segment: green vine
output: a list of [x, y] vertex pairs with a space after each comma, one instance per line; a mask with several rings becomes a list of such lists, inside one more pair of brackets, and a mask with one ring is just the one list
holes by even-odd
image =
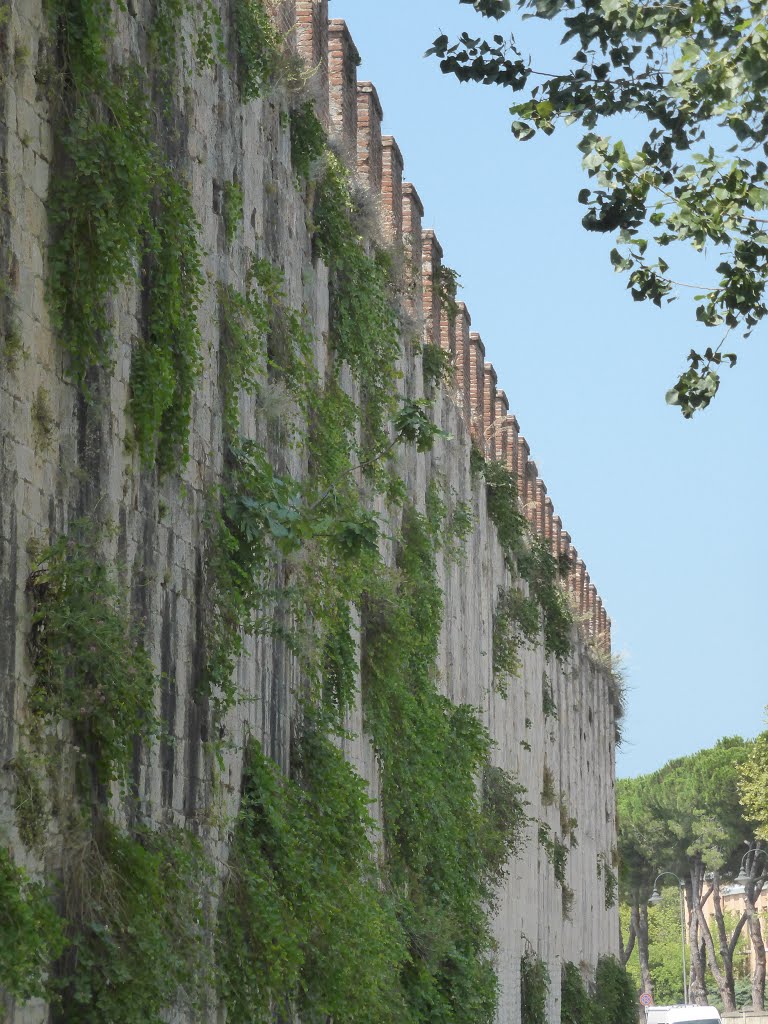
[[[426, 494], [425, 509], [430, 528], [435, 536], [440, 535], [440, 547], [445, 565], [463, 564], [466, 553], [466, 541], [472, 531], [474, 520], [472, 510], [466, 502], [456, 501], [455, 491], [448, 494], [445, 480], [439, 476], [433, 476], [428, 485]], [[400, 504], [405, 504], [403, 499]]]
[[601, 852], [597, 856], [597, 874], [598, 880], [602, 879], [604, 891], [604, 904], [606, 911], [611, 909], [617, 904], [618, 886], [618, 878], [610, 859], [606, 854]]
[[538, 604], [515, 588], [500, 589], [494, 613], [493, 626], [493, 672], [495, 689], [506, 698], [506, 679], [518, 676], [522, 666], [519, 654], [520, 644], [533, 645], [539, 636], [541, 629], [541, 615]]
[[126, 599], [112, 571], [98, 555], [95, 533], [84, 526], [73, 530], [40, 554], [26, 587], [34, 600], [30, 646], [36, 679], [29, 697], [29, 708], [37, 718], [55, 726], [60, 720], [71, 722], [75, 744], [87, 773], [83, 781], [90, 784], [91, 777], [104, 784], [123, 777], [133, 750], [134, 737], [150, 738], [158, 732], [153, 703], [157, 682], [154, 667], [140, 639], [141, 626], [131, 621]]
[[474, 778], [488, 761], [489, 739], [471, 707], [454, 705], [437, 691], [433, 673], [442, 613], [442, 596], [435, 577], [436, 534], [422, 516], [406, 506], [396, 577], [368, 593], [363, 611], [363, 708], [381, 765], [384, 836], [389, 856], [387, 875], [391, 886], [405, 895], [400, 918], [408, 938], [411, 961], [403, 970], [402, 982], [408, 1006], [416, 1019], [456, 1020], [457, 1007], [472, 1007], [472, 1021], [492, 1021], [497, 995], [492, 940], [487, 915], [508, 857], [519, 841], [524, 815], [517, 786], [488, 769], [485, 805], [476, 792]]
[[0, 933], [4, 937], [0, 947], [0, 989], [21, 1002], [37, 997], [44, 998], [50, 990], [49, 972], [51, 963], [64, 948], [64, 926], [55, 911], [46, 886], [43, 882], [32, 881], [24, 870], [13, 863], [9, 851], [0, 845]]
[[553, 835], [549, 826], [540, 820], [538, 830], [538, 840], [552, 867], [556, 881], [561, 887], [566, 888], [566, 872], [569, 848], [557, 835]]
[[[202, 0], [201, 4], [194, 0], [156, 0], [154, 14], [149, 31], [150, 53], [161, 68], [168, 69], [176, 62], [179, 49], [179, 27], [191, 18], [194, 26], [190, 43], [197, 63], [203, 68], [214, 67], [217, 61], [226, 62], [226, 51], [224, 43], [221, 15], [212, 0]], [[183, 67], [187, 68], [186, 55], [182, 53]]]
[[[203, 286], [196, 222], [186, 190], [176, 178], [151, 135], [150, 88], [144, 73], [136, 66], [109, 68], [105, 46], [112, 30], [110, 6], [97, 0], [56, 0], [50, 5], [66, 61], [61, 73], [67, 85], [54, 122], [56, 144], [61, 156], [61, 171], [52, 178], [48, 204], [51, 233], [48, 288], [53, 326], [69, 358], [69, 373], [83, 385], [90, 368], [111, 366], [112, 318], [107, 301], [119, 287], [137, 281], [136, 264], [143, 266], [149, 308], [145, 333], [137, 346], [132, 367], [130, 409], [134, 421], [137, 445], [147, 466], [157, 460], [163, 473], [187, 459], [190, 404], [199, 369], [199, 336], [196, 314]], [[172, 45], [164, 29], [160, 35], [162, 49]]]
[[161, 1024], [168, 1010], [176, 1006], [199, 1012], [212, 977], [212, 964], [203, 929], [203, 897], [210, 879], [210, 868], [197, 841], [190, 834], [177, 829], [153, 831], [144, 827], [127, 836], [104, 818], [79, 837], [65, 876], [65, 901], [68, 944], [57, 966], [57, 985], [65, 1019], [72, 1024]]
[[527, 521], [519, 506], [516, 477], [497, 461], [484, 461], [478, 452], [474, 457], [475, 472], [482, 472], [486, 483], [488, 513], [495, 525], [508, 567], [528, 583], [530, 594], [542, 610], [545, 652], [562, 660], [571, 652], [571, 633], [573, 618], [565, 592], [560, 581], [563, 568], [544, 540], [531, 534]]
[[237, 1024], [273, 1020], [273, 1008], [295, 1006], [304, 1020], [397, 1021], [397, 972], [405, 954], [392, 898], [382, 891], [376, 878], [366, 786], [316, 724], [309, 722], [295, 750], [292, 779], [285, 778], [254, 741], [249, 747], [227, 885], [220, 914], [218, 942], [222, 966], [221, 987], [230, 1020]]
[[226, 181], [224, 185], [222, 195], [222, 212], [225, 228], [225, 235], [227, 246], [231, 246], [242, 223], [243, 215], [243, 191], [240, 185], [235, 181]]
[[520, 965], [521, 991], [521, 1024], [547, 1024], [546, 1009], [546, 1004], [550, 986], [550, 978], [547, 966], [530, 947], [521, 958]]
[[[83, 378], [88, 367], [110, 365], [111, 321], [105, 301], [117, 287], [136, 277], [134, 264], [144, 232], [149, 228], [149, 198], [154, 190], [156, 166], [149, 134], [149, 117], [143, 84], [136, 71], [121, 70], [115, 83], [108, 78], [100, 38], [79, 39], [73, 11], [61, 10], [60, 23], [66, 26], [76, 87], [85, 97], [76, 101], [60, 141], [64, 156], [64, 172], [52, 178], [48, 208], [52, 234], [49, 284], [53, 324], [69, 357], [72, 376]], [[94, 65], [94, 72], [85, 75], [80, 68], [85, 63]], [[87, 43], [93, 52], [89, 59], [82, 53]]]
[[451, 384], [454, 380], [455, 372], [454, 360], [450, 352], [430, 343], [422, 345], [422, 371], [425, 389], [432, 389]]
[[[45, 970], [67, 1021], [77, 1024], [108, 1020], [116, 1024], [160, 1024], [163, 1011], [183, 1003], [198, 1006], [211, 976], [202, 925], [202, 901], [209, 870], [199, 844], [188, 834], [172, 829], [156, 831], [138, 827], [127, 834], [116, 828], [104, 807], [112, 781], [124, 782], [136, 740], [149, 741], [159, 732], [153, 704], [158, 680], [115, 574], [99, 555], [97, 531], [80, 524], [39, 555], [28, 585], [34, 602], [30, 643], [36, 677], [28, 702], [37, 722], [56, 727], [61, 720], [68, 724], [80, 782], [79, 795], [62, 820], [64, 834], [61, 887], [62, 920], [55, 927], [66, 934], [66, 943], [47, 944]], [[40, 839], [44, 796], [29, 754], [14, 764], [18, 789], [17, 814], [22, 837], [31, 845]], [[63, 762], [49, 750], [34, 756], [52, 772]]]
[[283, 58], [283, 40], [264, 3], [260, 0], [234, 0], [233, 7], [234, 35], [237, 54], [237, 78], [242, 102], [246, 103], [259, 97], [271, 86], [278, 77]]
[[156, 461], [162, 474], [187, 462], [191, 399], [200, 371], [200, 337], [197, 314], [202, 297], [204, 282], [196, 239], [198, 226], [186, 188], [167, 174], [158, 196], [157, 216], [147, 236], [151, 240], [145, 256], [148, 291], [147, 331], [134, 350], [131, 371], [131, 395], [129, 409], [134, 422], [137, 445], [145, 465], [150, 466]]
[[388, 444], [384, 433], [387, 422], [397, 410], [397, 381], [400, 375], [396, 365], [400, 354], [399, 323], [395, 297], [392, 257], [386, 251], [376, 248], [369, 254], [355, 223], [355, 206], [347, 173], [338, 158], [328, 152], [326, 170], [317, 187], [314, 215], [316, 252], [332, 269], [329, 343], [338, 358], [346, 363], [360, 383], [368, 456], [379, 455]]
[[307, 100], [290, 110], [289, 121], [292, 165], [299, 180], [309, 180], [314, 167], [326, 151], [326, 136], [322, 125], [315, 113], [313, 101]]
[[561, 1024], [593, 1024], [593, 1004], [579, 968], [571, 962], [565, 962], [561, 974]]

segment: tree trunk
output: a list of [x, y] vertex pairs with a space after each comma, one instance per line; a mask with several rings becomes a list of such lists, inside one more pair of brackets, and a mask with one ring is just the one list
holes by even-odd
[[749, 932], [753, 947], [755, 962], [752, 978], [752, 1010], [764, 1012], [766, 973], [766, 959], [764, 942], [760, 920], [757, 914], [753, 913], [749, 920]]
[[626, 967], [635, 946], [636, 935], [636, 931], [634, 919], [634, 906], [631, 910], [631, 916], [628, 937], [626, 945], [624, 944], [622, 931], [620, 926], [620, 958], [622, 966]]
[[733, 968], [733, 948], [729, 942], [725, 926], [720, 895], [719, 880], [719, 873], [715, 870], [713, 878], [712, 896], [722, 964], [722, 969], [716, 971], [715, 950], [709, 931], [709, 927], [702, 909], [701, 924], [702, 932], [711, 939], [707, 947], [712, 960], [711, 969], [716, 981], [726, 1010], [736, 1010]]
[[642, 992], [653, 995], [653, 988], [649, 965], [648, 926], [648, 910], [644, 900], [639, 900], [632, 909], [632, 922], [634, 926], [637, 942], [639, 964], [640, 964]]
[[763, 879], [755, 880], [751, 879], [745, 886], [745, 912], [747, 916], [749, 933], [752, 944], [754, 957], [754, 964], [752, 976], [752, 1010], [763, 1012], [765, 1003], [766, 963], [765, 947], [760, 920], [756, 908], [756, 904], [763, 887]]
[[698, 916], [693, 908], [698, 907], [703, 883], [703, 868], [696, 864], [692, 864], [690, 871], [690, 880], [685, 884], [688, 913], [689, 944], [690, 958], [689, 1002], [696, 1005], [708, 1005], [705, 975], [705, 967], [706, 963], [703, 950], [699, 942], [699, 927]]

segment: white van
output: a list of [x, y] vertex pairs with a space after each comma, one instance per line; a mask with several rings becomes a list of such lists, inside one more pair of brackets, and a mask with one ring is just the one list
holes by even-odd
[[716, 1008], [711, 1006], [677, 1005], [673, 1006], [654, 1006], [646, 1008], [646, 1024], [722, 1024], [720, 1014]]

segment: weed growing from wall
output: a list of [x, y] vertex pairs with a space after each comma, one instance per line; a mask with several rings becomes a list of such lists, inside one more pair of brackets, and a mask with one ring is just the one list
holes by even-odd
[[400, 354], [399, 325], [394, 298], [393, 266], [388, 252], [375, 247], [369, 254], [360, 236], [354, 220], [355, 206], [346, 171], [338, 158], [328, 153], [325, 173], [317, 186], [314, 214], [316, 252], [331, 268], [331, 289], [330, 344], [339, 359], [347, 363], [360, 385], [364, 414], [363, 425], [372, 456], [382, 451], [382, 433], [397, 407], [397, 361]]
[[222, 967], [221, 988], [232, 1024], [272, 1021], [274, 1009], [295, 1007], [305, 1020], [337, 1019], [361, 1024], [399, 1020], [397, 974], [405, 953], [392, 898], [381, 889], [376, 876], [366, 787], [337, 748], [311, 720], [298, 744], [293, 769], [295, 779], [285, 778], [254, 740], [249, 746], [241, 804], [230, 862], [230, 872], [220, 912], [218, 943]]
[[4, 847], [0, 846], [0, 950], [0, 990], [23, 1003], [33, 997], [45, 997], [49, 991], [49, 971], [51, 962], [59, 955], [64, 946], [64, 927], [53, 907], [48, 889], [44, 883], [31, 880], [27, 873], [12, 862], [9, 851]]
[[618, 888], [618, 878], [610, 859], [607, 855], [601, 852], [597, 856], [596, 872], [598, 880], [602, 880], [604, 891], [604, 905], [606, 910], [612, 909], [617, 904]]
[[561, 976], [561, 1024], [593, 1024], [593, 1005], [579, 969], [575, 964], [566, 961], [563, 965]]
[[542, 675], [542, 711], [546, 720], [550, 718], [554, 720], [558, 720], [558, 709], [554, 696], [552, 684], [546, 672]]
[[11, 761], [15, 784], [15, 789], [13, 805], [17, 826], [21, 840], [29, 848], [39, 851], [43, 849], [50, 814], [42, 777], [46, 765], [44, 757], [26, 750], [20, 749]]
[[556, 881], [562, 886], [565, 884], [565, 877], [568, 855], [568, 847], [561, 841], [557, 835], [553, 835], [549, 826], [545, 823], [539, 821], [538, 838], [539, 844], [543, 849], [552, 867]]
[[521, 1024], [547, 1024], [546, 1009], [546, 1003], [550, 985], [550, 979], [547, 966], [530, 947], [521, 959], [520, 966], [521, 988]]
[[310, 179], [313, 168], [325, 153], [327, 142], [325, 132], [321, 123], [315, 114], [313, 101], [307, 100], [290, 110], [289, 123], [291, 146], [291, 157], [292, 165], [299, 181]]
[[2, 356], [4, 365], [10, 375], [17, 373], [21, 359], [28, 356], [22, 338], [18, 319], [10, 311], [5, 318], [6, 324], [4, 333], [2, 337]]
[[542, 775], [541, 801], [544, 806], [550, 806], [554, 804], [556, 799], [556, 792], [554, 775], [545, 758]]
[[573, 619], [566, 595], [560, 583], [561, 565], [542, 539], [531, 534], [525, 517], [519, 506], [516, 477], [497, 461], [482, 461], [478, 453], [474, 458], [475, 472], [482, 472], [486, 483], [488, 513], [493, 521], [510, 571], [528, 582], [531, 596], [541, 608], [543, 619], [544, 644], [547, 654], [564, 659], [571, 651], [571, 633]]
[[222, 199], [222, 210], [225, 227], [225, 235], [227, 246], [231, 246], [241, 226], [243, 217], [243, 192], [241, 186], [235, 181], [224, 183]]
[[541, 614], [538, 604], [516, 588], [500, 589], [494, 613], [492, 637], [493, 641], [492, 665], [495, 688], [502, 696], [506, 696], [506, 679], [519, 675], [522, 665], [519, 654], [521, 645], [533, 646], [541, 633]]
[[571, 815], [568, 805], [565, 793], [561, 790], [559, 800], [559, 816], [560, 830], [563, 841], [568, 840], [572, 850], [578, 846], [578, 839], [576, 833], [578, 826], [578, 821], [576, 817]]
[[56, 968], [64, 1019], [73, 1024], [160, 1024], [163, 1013], [173, 1006], [199, 1011], [206, 985], [210, 984], [212, 968], [204, 934], [202, 897], [211, 873], [198, 842], [189, 834], [177, 829], [153, 830], [143, 828], [128, 836], [103, 817], [88, 831], [71, 833], [67, 853], [64, 899], [68, 944]]
[[53, 326], [69, 358], [69, 372], [81, 383], [90, 367], [111, 365], [112, 321], [107, 301], [118, 288], [136, 280], [136, 263], [142, 263], [149, 307], [146, 335], [137, 350], [132, 368], [130, 407], [143, 460], [148, 466], [157, 458], [163, 472], [187, 458], [190, 398], [199, 372], [199, 338], [196, 315], [202, 288], [197, 227], [186, 190], [171, 172], [158, 146], [152, 140], [148, 82], [138, 66], [109, 68], [105, 44], [111, 32], [109, 5], [98, 1], [54, 0], [51, 6], [66, 64], [62, 70], [67, 89], [57, 101], [54, 127], [62, 170], [52, 177], [48, 206], [52, 235], [48, 289]]
[[140, 626], [132, 622], [114, 574], [98, 555], [93, 531], [84, 530], [81, 535], [64, 536], [40, 555], [27, 587], [33, 598], [32, 629], [29, 644], [35, 671], [35, 684], [29, 696], [29, 708], [36, 717], [54, 726], [62, 719], [71, 723], [74, 741], [79, 750], [86, 773], [83, 783], [88, 784], [93, 777], [103, 785], [124, 776], [135, 737], [149, 738], [158, 731], [153, 706], [157, 682], [154, 667], [140, 640]]
[[187, 462], [191, 399], [200, 371], [200, 337], [197, 313], [202, 297], [204, 282], [196, 240], [198, 227], [186, 188], [168, 174], [158, 189], [157, 217], [146, 233], [151, 241], [145, 256], [147, 291], [147, 329], [134, 350], [131, 369], [131, 393], [129, 408], [134, 424], [137, 445], [145, 465], [150, 466], [156, 461], [162, 474], [168, 473]]
[[429, 343], [423, 345], [421, 350], [422, 358], [422, 371], [425, 390], [433, 389], [449, 385], [454, 381], [455, 373], [455, 365], [451, 353], [433, 344]]
[[434, 284], [437, 301], [439, 305], [446, 313], [451, 323], [454, 322], [458, 312], [457, 293], [460, 286], [459, 282], [460, 276], [456, 270], [442, 263], [438, 269], [438, 273]]
[[235, 0], [233, 7], [234, 35], [237, 54], [237, 78], [242, 102], [246, 103], [262, 95], [278, 76], [283, 58], [283, 40], [262, 0]]
[[50, 401], [50, 395], [46, 388], [40, 387], [35, 394], [30, 411], [31, 415], [33, 439], [36, 451], [43, 452], [49, 450], [51, 446], [55, 424], [55, 420]]
[[385, 843], [389, 858], [386, 869], [389, 885], [402, 894], [401, 920], [408, 939], [411, 961], [403, 968], [402, 983], [410, 1011], [416, 1020], [456, 1020], [457, 1007], [471, 1008], [471, 1021], [492, 1021], [495, 1012], [496, 992], [492, 938], [487, 917], [510, 850], [516, 847], [524, 814], [515, 783], [502, 784], [496, 773], [490, 773], [486, 808], [476, 792], [475, 779], [488, 760], [489, 738], [471, 707], [454, 705], [438, 692], [433, 674], [442, 614], [442, 596], [434, 574], [436, 538], [427, 520], [406, 506], [396, 577], [367, 595], [363, 618], [363, 705], [367, 728], [373, 739], [381, 767]]
[[599, 959], [596, 970], [593, 1019], [595, 1024], [637, 1024], [637, 994], [630, 976], [614, 956], [603, 956]]

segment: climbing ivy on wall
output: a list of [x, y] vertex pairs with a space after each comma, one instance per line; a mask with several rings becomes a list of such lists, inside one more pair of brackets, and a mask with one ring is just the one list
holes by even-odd
[[[52, 239], [49, 251], [49, 296], [53, 326], [68, 357], [68, 372], [84, 385], [90, 369], [112, 365], [112, 318], [108, 301], [118, 288], [137, 282], [136, 265], [142, 266], [141, 284], [148, 296], [147, 322], [132, 361], [130, 410], [143, 463], [150, 467], [156, 460], [164, 473], [187, 461], [189, 408], [200, 365], [197, 315], [203, 283], [197, 224], [187, 192], [151, 135], [151, 87], [144, 70], [134, 63], [112, 68], [107, 59], [107, 46], [112, 30], [110, 5], [102, 0], [50, 0], [49, 11], [64, 62], [60, 69], [61, 95], [52, 96], [54, 135], [60, 168], [52, 177], [48, 205]], [[164, 55], [175, 54], [167, 22], [160, 18], [160, 50]], [[205, 30], [211, 30], [210, 7], [202, 6]]]
[[4, 937], [0, 947], [0, 992], [4, 990], [21, 1003], [33, 997], [44, 997], [48, 990], [48, 973], [52, 962], [64, 948], [64, 933], [63, 924], [53, 908], [50, 895], [44, 883], [32, 881], [24, 870], [14, 864], [7, 850], [0, 845], [0, 934]]
[[532, 645], [537, 641], [541, 627], [541, 613], [537, 603], [515, 588], [500, 589], [496, 605], [493, 622], [493, 666], [494, 684], [497, 690], [502, 696], [506, 696], [507, 678], [518, 675], [522, 666], [519, 656], [520, 644]]
[[530, 946], [521, 958], [520, 965], [521, 987], [521, 1024], [547, 1024], [546, 1011], [546, 1004], [550, 986], [550, 979], [547, 966]]
[[60, 720], [70, 723], [80, 757], [81, 783], [87, 792], [92, 781], [103, 785], [124, 778], [136, 735], [150, 740], [158, 732], [153, 703], [157, 681], [154, 667], [142, 643], [140, 625], [132, 622], [112, 568], [98, 555], [99, 536], [92, 526], [81, 522], [40, 554], [26, 586], [33, 599], [32, 628], [29, 645], [35, 672], [35, 684], [29, 696], [29, 708], [40, 721], [54, 726]]
[[249, 745], [227, 883], [219, 917], [218, 943], [222, 968], [220, 986], [230, 1019], [237, 1024], [272, 1020], [273, 1008], [295, 1006], [309, 1020], [332, 1018], [352, 1022], [395, 1020], [398, 1002], [397, 970], [405, 954], [392, 896], [381, 889], [376, 874], [366, 787], [316, 721], [309, 720], [294, 750], [293, 778], [286, 778], [253, 740]]
[[[443, 602], [436, 576], [437, 526], [406, 507], [394, 585], [368, 594], [363, 612], [363, 697], [365, 718], [381, 764], [382, 804], [389, 884], [406, 895], [401, 910], [403, 928], [408, 937], [411, 960], [403, 969], [403, 986], [408, 1004], [416, 1020], [454, 1020], [459, 1007], [472, 1007], [472, 1021], [493, 1020], [496, 992], [492, 937], [487, 916], [509, 855], [517, 849], [525, 816], [516, 785], [487, 767], [490, 747], [489, 737], [470, 706], [456, 706], [438, 692], [434, 671]], [[475, 777], [486, 766], [486, 802], [477, 798]]]
[[[106, 538], [82, 522], [38, 555], [28, 586], [33, 602], [30, 648], [36, 676], [28, 703], [34, 719], [29, 738], [39, 753], [16, 760], [16, 780], [42, 804], [45, 787], [51, 784], [36, 773], [41, 767], [57, 787], [67, 784], [59, 778], [74, 755], [76, 784], [72, 793], [62, 789], [57, 798], [66, 800], [66, 814], [59, 816], [64, 832], [56, 912], [43, 883], [31, 883], [9, 864], [6, 852], [0, 847], [0, 889], [11, 892], [4, 909], [10, 916], [10, 935], [17, 931], [20, 945], [7, 971], [0, 952], [0, 983], [23, 1000], [34, 994], [53, 996], [61, 1005], [64, 1019], [79, 1024], [108, 1020], [118, 1024], [160, 1023], [163, 1011], [174, 1005], [199, 1006], [213, 973], [203, 927], [203, 907], [211, 872], [199, 842], [182, 829], [135, 826], [123, 831], [114, 823], [108, 796], [111, 783], [128, 784], [129, 760], [139, 743], [150, 744], [159, 732], [153, 708], [158, 679], [141, 639], [143, 624], [134, 620], [116, 574], [99, 550]], [[16, 801], [20, 835], [42, 845], [39, 829], [30, 830], [27, 807]]]
[[174, 1006], [198, 1014], [212, 979], [212, 967], [203, 925], [203, 902], [211, 871], [197, 840], [180, 829], [151, 830], [143, 827], [126, 834], [105, 817], [100, 817], [93, 826], [72, 837], [82, 844], [66, 868], [64, 904], [68, 944], [56, 967], [56, 984], [63, 1007], [64, 1019], [73, 1024], [98, 1024], [107, 1020], [119, 1024], [161, 1024], [163, 1012]]
[[[468, 509], [430, 486], [424, 513], [408, 502], [396, 466], [401, 445], [427, 451], [439, 434], [428, 401], [399, 396], [403, 286], [391, 251], [368, 238], [365, 203], [325, 141], [309, 103], [292, 101], [285, 119], [298, 185], [306, 190], [315, 255], [330, 268], [329, 365], [318, 373], [313, 333], [304, 310], [290, 303], [282, 273], [266, 257], [252, 252], [244, 286], [217, 284], [221, 345], [221, 411], [226, 450], [223, 478], [209, 497], [203, 602], [204, 661], [198, 698], [209, 702], [215, 733], [226, 741], [226, 715], [240, 698], [234, 673], [248, 636], [269, 634], [292, 654], [301, 671], [301, 698], [289, 763], [281, 771], [255, 740], [249, 741], [214, 947], [207, 941], [209, 889], [217, 884], [201, 845], [185, 830], [139, 826], [140, 808], [128, 762], [161, 735], [155, 707], [159, 681], [116, 569], [103, 557], [104, 539], [73, 528], [39, 555], [29, 583], [34, 607], [30, 643], [36, 676], [29, 702], [39, 733], [54, 741], [61, 725], [78, 765], [56, 916], [42, 884], [28, 882], [0, 848], [0, 895], [6, 887], [18, 923], [23, 971], [11, 977], [0, 955], [0, 982], [22, 998], [54, 991], [73, 1024], [158, 1022], [177, 1003], [196, 1015], [216, 988], [233, 1022], [271, 1020], [276, 1012], [314, 1020], [491, 1023], [498, 997], [490, 917], [509, 858], [518, 852], [527, 823], [523, 788], [492, 761], [491, 738], [471, 706], [454, 704], [440, 693], [435, 667], [443, 610], [437, 559], [455, 560], [472, 521]], [[60, 168], [51, 188], [50, 304], [71, 373], [87, 391], [93, 368], [112, 365], [111, 299], [122, 287], [141, 287], [143, 320], [132, 354], [129, 409], [142, 462], [169, 474], [187, 459], [191, 398], [202, 366], [197, 315], [205, 290], [197, 223], [186, 187], [153, 137], [150, 110], [156, 84], [136, 65], [109, 66], [109, 4], [100, 0], [51, 0], [51, 13], [66, 61], [55, 127]], [[527, 536], [512, 480], [484, 468], [490, 508], [508, 557], [529, 583], [533, 601], [499, 613], [510, 645], [538, 629], [541, 607], [548, 652], [563, 656], [569, 623], [560, 613], [555, 570]], [[293, 72], [269, 13], [259, 0], [237, 0], [232, 7], [239, 93], [247, 103]], [[161, 0], [151, 27], [150, 46], [167, 86], [181, 47], [206, 65], [222, 56], [222, 28], [211, 4]], [[364, 717], [381, 769], [382, 844], [378, 845], [366, 787], [338, 750], [345, 719], [357, 696], [359, 671]], [[225, 185], [223, 213], [227, 246], [237, 238], [243, 197], [235, 180]], [[431, 396], [447, 376], [444, 362], [424, 353]], [[255, 435], [246, 437], [240, 412], [250, 401], [261, 411]], [[198, 37], [181, 42], [174, 23], [199, 17]], [[382, 536], [395, 545], [394, 565], [382, 558]], [[455, 274], [441, 284], [455, 303]], [[277, 443], [287, 457], [279, 465], [271, 455]], [[111, 807], [119, 787], [121, 822]]]
[[[300, 658], [309, 684], [316, 739], [339, 725], [355, 694], [357, 655], [351, 608], [360, 613], [364, 716], [382, 765], [384, 841], [388, 856], [374, 889], [389, 895], [370, 927], [391, 937], [383, 945], [390, 984], [370, 983], [375, 1008], [336, 1007], [351, 1019], [388, 1019], [403, 1005], [414, 1019], [458, 1019], [459, 1007], [475, 1022], [493, 1019], [496, 985], [488, 912], [508, 858], [517, 848], [526, 819], [520, 787], [488, 762], [491, 743], [473, 708], [457, 707], [439, 693], [433, 673], [443, 606], [435, 569], [439, 537], [459, 536], [467, 527], [466, 511], [455, 507], [451, 529], [445, 530], [447, 507], [431, 487], [427, 517], [408, 505], [389, 522], [390, 532], [402, 515], [396, 567], [386, 568], [378, 551], [380, 525], [362, 505], [355, 471], [362, 470], [375, 487], [391, 495], [387, 464], [397, 443], [427, 447], [434, 436], [426, 405], [410, 405], [397, 398], [398, 318], [396, 286], [384, 253], [366, 249], [356, 225], [355, 202], [341, 164], [328, 154], [315, 208], [316, 248], [332, 267], [331, 374], [319, 380], [302, 315], [288, 306], [280, 277], [262, 261], [241, 296], [227, 289], [220, 296], [225, 334], [225, 420], [230, 436], [230, 467], [222, 494], [218, 524], [221, 539], [213, 545], [215, 596], [210, 652], [228, 652], [213, 683], [223, 711], [236, 696], [229, 681], [243, 631], [275, 630], [271, 572], [281, 559], [294, 554], [295, 590], [290, 600], [291, 633], [279, 632]], [[222, 926], [225, 999], [242, 1008], [300, 1003], [320, 982], [312, 979], [306, 923], [295, 892], [322, 902], [333, 883], [312, 857], [316, 794], [309, 783], [308, 757], [285, 780], [254, 746], [245, 782], [238, 844]], [[276, 382], [286, 388], [297, 409], [281, 417], [282, 430], [309, 453], [309, 474], [302, 482], [274, 471], [261, 444], [237, 439], [237, 394], [243, 389], [254, 394]], [[337, 796], [327, 806], [325, 825], [337, 831], [348, 799]], [[340, 385], [341, 367], [347, 367], [360, 388], [362, 407], [352, 402]], [[310, 1016], [327, 1012], [329, 995], [318, 989], [305, 1008]], [[307, 653], [300, 634], [305, 626], [319, 639]], [[366, 814], [342, 828], [365, 834]], [[283, 953], [270, 957], [265, 949], [274, 933]], [[353, 875], [359, 879], [367, 854], [361, 846]], [[335, 793], [340, 781], [327, 778], [326, 793]], [[327, 987], [334, 984], [327, 962], [322, 973]], [[307, 863], [295, 853], [301, 836]]]
[[604, 956], [599, 959], [591, 994], [588, 989], [577, 966], [571, 963], [564, 963], [561, 978], [561, 1024], [635, 1024], [637, 1017], [636, 995], [631, 981], [625, 969], [614, 957]]
[[[518, 576], [527, 582], [530, 595], [541, 610], [545, 652], [562, 660], [571, 652], [571, 632], [574, 621], [565, 592], [560, 582], [561, 566], [544, 540], [532, 534], [519, 502], [516, 477], [498, 461], [484, 461], [474, 448], [475, 453], [472, 464], [476, 472], [482, 473], [486, 486], [488, 512], [495, 525], [507, 564], [514, 576]], [[524, 636], [528, 628], [529, 618], [526, 607], [519, 605], [523, 618], [518, 620]]]

